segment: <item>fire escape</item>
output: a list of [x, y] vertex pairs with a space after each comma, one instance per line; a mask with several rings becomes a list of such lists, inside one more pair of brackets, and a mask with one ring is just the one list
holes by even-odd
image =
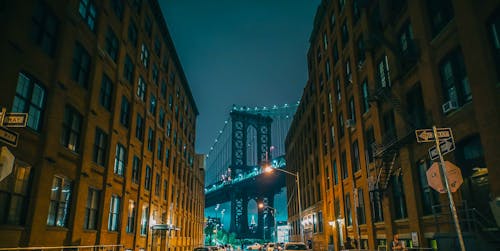
[[[419, 59], [419, 55], [415, 41], [411, 39], [407, 40], [406, 47], [402, 48], [396, 43], [397, 39], [390, 31], [384, 34], [384, 30], [391, 25], [392, 20], [396, 19], [406, 5], [406, 1], [398, 0], [380, 0], [378, 1], [360, 1], [365, 9], [368, 19], [368, 31], [365, 35], [365, 42], [367, 50], [374, 52], [379, 48], [387, 48], [390, 53], [393, 57], [393, 71], [387, 72], [386, 79], [381, 80], [379, 65], [376, 65], [377, 77], [375, 90], [371, 90], [370, 100], [378, 106], [380, 111], [384, 111], [391, 110], [400, 117], [404, 124], [397, 129], [395, 121], [393, 129], [389, 132], [385, 131], [381, 142], [372, 144], [372, 152], [376, 162], [376, 173], [374, 179], [373, 191], [378, 191], [380, 196], [385, 192], [390, 185], [392, 175], [399, 175], [401, 171], [401, 167], [397, 165], [397, 160], [400, 148], [406, 144], [413, 134], [415, 129], [414, 119], [408, 114], [395, 87], [391, 89], [391, 81], [398, 82], [405, 78], [414, 67]], [[388, 71], [389, 67], [387, 58], [385, 64]]]

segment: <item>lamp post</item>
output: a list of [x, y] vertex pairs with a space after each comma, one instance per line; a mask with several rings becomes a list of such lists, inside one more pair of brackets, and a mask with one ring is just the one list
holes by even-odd
[[276, 243], [278, 242], [278, 238], [277, 223], [276, 219], [277, 213], [277, 209], [270, 206], [266, 206], [262, 203], [261, 203], [257, 206], [262, 209], [268, 208], [272, 210], [273, 210], [274, 214], [273, 218], [274, 220], [274, 242]]
[[270, 166], [266, 166], [264, 169], [265, 172], [271, 172], [274, 170], [276, 170], [294, 176], [297, 186], [297, 198], [299, 210], [299, 225], [298, 223], [299, 231], [301, 236], [301, 240], [305, 243], [303, 231], [302, 222], [302, 214], [300, 190], [300, 178], [298, 170], [296, 173], [295, 173], [282, 169], [277, 168], [273, 168]]

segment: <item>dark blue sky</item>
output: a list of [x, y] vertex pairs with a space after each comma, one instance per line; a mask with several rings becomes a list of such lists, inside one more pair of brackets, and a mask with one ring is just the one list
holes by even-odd
[[306, 56], [315, 12], [320, 0], [162, 0], [160, 4], [167, 22], [168, 27], [200, 113], [197, 123], [196, 152], [207, 153], [228, 115], [232, 104], [254, 106], [293, 103], [299, 100], [307, 79], [307, 65]]

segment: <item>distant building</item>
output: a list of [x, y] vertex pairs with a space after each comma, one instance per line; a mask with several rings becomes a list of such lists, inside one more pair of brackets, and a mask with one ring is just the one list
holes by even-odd
[[[419, 1], [384, 0], [378, 1], [345, 0], [331, 1], [324, 0], [317, 11], [308, 57], [309, 78], [286, 141], [287, 168], [300, 174], [302, 211], [297, 206], [297, 199], [292, 189], [287, 193], [291, 200], [288, 211], [292, 232], [291, 239], [300, 240], [299, 223], [303, 225], [305, 240], [312, 240], [314, 250], [323, 250], [330, 244], [338, 251], [348, 237], [360, 242], [362, 248], [374, 249], [388, 245], [395, 232], [406, 242], [406, 247], [437, 247], [441, 250], [459, 250], [446, 194], [439, 194], [428, 185], [426, 172], [432, 163], [428, 151], [433, 143], [416, 143], [415, 130], [434, 126], [452, 128], [456, 149], [444, 157], [460, 167], [464, 182], [454, 196], [466, 244], [470, 250], [489, 250], [487, 245], [498, 246], [500, 215], [500, 183], [495, 181], [500, 180], [500, 132], [500, 3], [496, 1], [469, 1], [465, 0]], [[290, 178], [287, 187], [295, 187], [294, 180]]]
[[48, 1], [6, 1], [0, 9], [2, 23], [0, 42], [0, 106], [6, 108], [8, 112], [23, 112], [29, 115], [26, 128], [10, 128], [19, 134], [18, 147], [9, 147], [16, 158], [13, 173], [0, 183], [0, 247], [105, 245], [122, 244], [124, 249], [137, 250], [151, 249], [151, 245], [165, 249], [165, 228], [172, 228], [167, 244], [176, 250], [189, 250], [203, 244], [203, 229], [204, 187], [203, 170], [194, 166], [195, 151], [194, 147], [196, 118], [198, 111], [157, 1], [153, 0], [110, 1], [78, 0], [72, 1], [60, 0]]

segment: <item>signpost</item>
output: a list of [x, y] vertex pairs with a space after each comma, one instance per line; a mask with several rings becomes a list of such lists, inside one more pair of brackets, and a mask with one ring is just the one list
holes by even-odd
[[[452, 132], [451, 128], [437, 128], [434, 125], [432, 129], [420, 129], [415, 131], [417, 142], [421, 143], [424, 142], [435, 142], [436, 146], [435, 147], [440, 161], [438, 171], [439, 169], [439, 176], [441, 179], [441, 184], [446, 185], [443, 189], [447, 192], [448, 198], [450, 202], [450, 207], [455, 224], [456, 229], [459, 240], [460, 246], [462, 251], [466, 251], [461, 229], [459, 223], [456, 209], [451, 192], [450, 184], [448, 181], [447, 172], [444, 170], [446, 166], [443, 156], [440, 140], [451, 140], [451, 142], [454, 146], [454, 141]], [[436, 180], [437, 174], [435, 171], [431, 175], [432, 181]], [[455, 183], [454, 190], [458, 189], [457, 183]], [[448, 148], [448, 152], [452, 151], [450, 145]], [[459, 174], [456, 171], [455, 175]], [[432, 159], [432, 153], [431, 156]]]
[[[18, 143], [19, 135], [18, 133], [11, 130], [7, 129], [7, 127], [25, 127], [27, 123], [28, 113], [7, 113], [6, 108], [2, 108], [0, 114], [0, 142], [16, 147]], [[14, 163], [15, 157], [8, 149], [7, 147], [2, 147], [0, 154], [0, 181], [7, 177], [12, 171]]]

